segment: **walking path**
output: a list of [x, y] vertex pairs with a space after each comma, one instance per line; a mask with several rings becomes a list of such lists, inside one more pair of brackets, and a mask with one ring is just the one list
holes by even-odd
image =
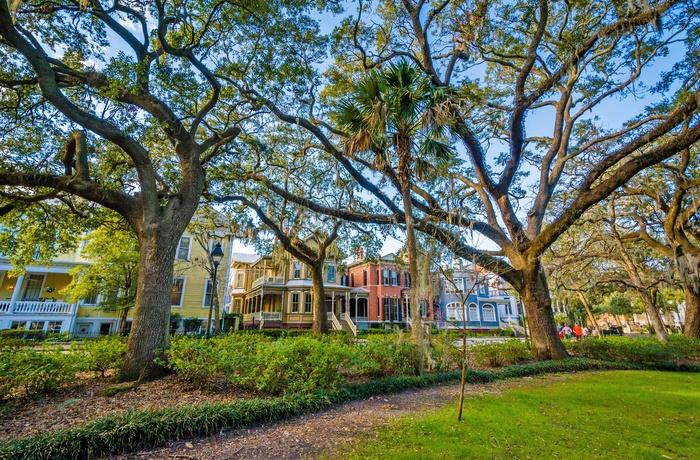
[[[459, 384], [455, 384], [408, 391], [392, 395], [373, 397], [366, 400], [345, 403], [335, 408], [286, 421], [252, 428], [235, 430], [208, 437], [175, 441], [164, 447], [131, 454], [112, 456], [111, 460], [156, 459], [195, 459], [199, 460], [214, 459], [314, 459], [324, 456], [331, 458], [341, 458], [339, 451], [346, 452], [360, 439], [372, 438], [377, 429], [387, 424], [393, 419], [403, 416], [418, 416], [447, 404], [456, 402], [459, 394]], [[503, 389], [521, 385], [523, 379], [467, 386], [467, 394], [500, 393]], [[557, 379], [561, 376], [547, 376], [548, 379]]]

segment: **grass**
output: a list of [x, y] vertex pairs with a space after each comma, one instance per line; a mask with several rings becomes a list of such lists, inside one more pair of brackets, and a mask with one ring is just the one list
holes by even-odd
[[456, 422], [457, 403], [450, 404], [440, 410], [418, 418], [402, 418], [376, 433], [377, 439], [363, 439], [344, 449], [344, 458], [446, 459], [487, 458], [491, 459], [564, 458], [649, 459], [700, 459], [700, 375], [696, 374], [649, 371], [617, 371], [613, 372], [536, 377], [496, 395], [483, 394], [466, 399], [463, 422]]

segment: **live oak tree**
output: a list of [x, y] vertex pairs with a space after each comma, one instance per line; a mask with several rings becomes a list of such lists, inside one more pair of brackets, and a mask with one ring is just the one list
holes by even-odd
[[[616, 192], [607, 201], [599, 204], [589, 211], [585, 219], [581, 219], [578, 224], [568, 231], [572, 234], [560, 239], [552, 248], [557, 257], [550, 260], [549, 267], [556, 265], [560, 269], [564, 267], [564, 273], [559, 273], [553, 276], [566, 287], [576, 289], [576, 280], [588, 277], [588, 285], [601, 286], [605, 285], [631, 292], [638, 300], [654, 328], [658, 340], [667, 341], [667, 335], [656, 304], [656, 294], [661, 284], [669, 284], [668, 271], [669, 260], [655, 255], [646, 245], [632, 240], [626, 236], [636, 223], [626, 211], [628, 207]], [[584, 307], [590, 308], [590, 304], [583, 294], [583, 289], [577, 289]], [[564, 251], [565, 242], [569, 240], [569, 247]], [[570, 273], [578, 270], [578, 275]]]
[[129, 223], [138, 239], [141, 251], [136, 303], [125, 363], [118, 376], [121, 380], [157, 378], [163, 370], [154, 362], [156, 349], [167, 346], [174, 255], [180, 237], [194, 213], [207, 184], [207, 171], [215, 168], [242, 130], [241, 120], [245, 118], [234, 83], [243, 75], [257, 79], [273, 92], [279, 79], [293, 80], [301, 54], [278, 52], [291, 39], [303, 45], [318, 26], [306, 16], [311, 2], [302, 1], [242, 2], [98, 1], [1, 1], [0, 6], [0, 55], [3, 61], [0, 77], [0, 186], [16, 203], [51, 194], [66, 200], [73, 196], [116, 211]]
[[[325, 103], [338, 103], [363, 74], [399, 61], [410, 61], [438, 88], [448, 88], [451, 100], [445, 115], [458, 151], [464, 152], [462, 164], [453, 166], [445, 177], [459, 184], [458, 192], [434, 179], [412, 181], [411, 200], [416, 228], [439, 239], [459, 255], [499, 274], [516, 289], [527, 310], [534, 352], [538, 358], [562, 358], [568, 355], [556, 333], [547, 279], [540, 259], [548, 248], [591, 207], [599, 203], [641, 171], [693, 145], [700, 137], [695, 32], [699, 23], [694, 2], [673, 0], [640, 6], [613, 1], [581, 2], [487, 2], [406, 0], [401, 2], [362, 2], [356, 16], [345, 20], [334, 33], [336, 65], [328, 73], [333, 83], [322, 92]], [[312, 133], [384, 211], [374, 222], [404, 222], [404, 210], [389, 189], [400, 190], [399, 171], [343, 151], [337, 144], [352, 134], [326, 122], [323, 110], [310, 111], [264, 97], [257, 88], [250, 88], [249, 96], [284, 121]], [[496, 251], [472, 247], [460, 236], [477, 231], [496, 245]], [[637, 110], [631, 101], [652, 94], [656, 98], [647, 108]], [[657, 76], [651, 68], [658, 61], [673, 70]], [[326, 211], [350, 220], [362, 217], [358, 213]], [[456, 199], [464, 204], [457, 213], [447, 205]]]
[[643, 173], [620, 192], [628, 203], [627, 212], [630, 221], [636, 224], [623, 235], [626, 240], [642, 241], [655, 251], [673, 262], [685, 295], [686, 316], [684, 334], [690, 337], [700, 338], [700, 223], [699, 217], [700, 191], [700, 171], [698, 161], [697, 146], [692, 149], [685, 149], [677, 157]]
[[286, 125], [282, 124], [273, 129], [245, 137], [250, 154], [245, 160], [231, 163], [224, 171], [226, 177], [236, 179], [229, 182], [219, 190], [220, 195], [212, 196], [214, 200], [229, 206], [241, 204], [253, 213], [259, 225], [264, 227], [257, 233], [255, 244], [261, 253], [277, 254], [278, 264], [288, 269], [291, 263], [297, 263], [301, 272], [302, 264], [308, 266], [312, 283], [313, 330], [317, 333], [327, 333], [329, 328], [327, 317], [324, 271], [331, 256], [337, 265], [343, 258], [341, 248], [353, 251], [364, 245], [376, 245], [374, 234], [371, 230], [352, 224], [344, 224], [340, 219], [322, 214], [283, 198], [286, 193], [306, 199], [313, 198], [327, 208], [336, 210], [357, 208], [359, 204], [353, 197], [352, 182], [329, 156], [313, 143], [313, 138], [308, 135], [300, 137]]

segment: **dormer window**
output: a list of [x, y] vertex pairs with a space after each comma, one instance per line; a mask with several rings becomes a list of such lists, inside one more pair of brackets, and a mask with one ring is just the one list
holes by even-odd
[[329, 265], [328, 268], [328, 274], [327, 276], [328, 282], [335, 282], [335, 265]]

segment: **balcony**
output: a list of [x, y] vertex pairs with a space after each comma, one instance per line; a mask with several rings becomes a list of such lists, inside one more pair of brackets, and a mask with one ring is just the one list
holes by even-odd
[[262, 276], [252, 281], [252, 288], [255, 288], [259, 286], [266, 285], [285, 285], [284, 276]]
[[21, 314], [70, 314], [74, 313], [74, 304], [60, 301], [18, 301], [13, 304], [9, 301], [0, 301], [0, 313]]

